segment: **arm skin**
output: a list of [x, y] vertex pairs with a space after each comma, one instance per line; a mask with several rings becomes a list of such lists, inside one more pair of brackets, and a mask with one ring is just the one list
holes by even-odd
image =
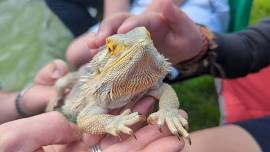
[[129, 0], [105, 0], [104, 9], [104, 18], [106, 18], [116, 13], [121, 12], [128, 12], [129, 8]]
[[[32, 87], [22, 96], [20, 102], [20, 106], [23, 111], [30, 116], [39, 114], [43, 112], [44, 112], [46, 106], [50, 99], [55, 96], [54, 83], [56, 80], [66, 74], [68, 71], [66, 64], [63, 61], [59, 60], [55, 60], [47, 65], [39, 71], [35, 78], [34, 78]], [[21, 118], [21, 117], [17, 112], [15, 106], [15, 99], [18, 93], [16, 92], [9, 92], [0, 90], [0, 124], [13, 120]]]
[[[148, 7], [146, 11], [150, 11], [148, 12], [155, 11], [159, 11], [160, 9], [160, 0], [154, 0], [150, 6]], [[172, 0], [176, 5], [180, 5], [186, 1], [184, 0]]]
[[[51, 97], [55, 96], [55, 92], [53, 86], [39, 85], [41, 84], [34, 83], [34, 84], [26, 93], [21, 99], [20, 102], [20, 108], [30, 116], [42, 113]], [[15, 99], [18, 93], [19, 92], [12, 92], [0, 91], [0, 124], [10, 121], [18, 119], [23, 117], [17, 112], [17, 111], [15, 107]]]
[[[227, 78], [234, 78], [244, 76], [250, 73], [254, 73], [265, 67], [270, 64], [270, 17], [260, 22], [256, 25], [250, 27], [243, 31], [238, 33], [228, 34], [216, 34], [216, 41], [219, 47], [213, 51], [217, 53], [217, 58], [216, 62], [220, 65], [225, 73]], [[216, 72], [212, 73], [216, 76], [220, 76], [218, 72], [215, 70]]]
[[[51, 112], [27, 118], [8, 122], [0, 125], [0, 152], [24, 152], [43, 151], [41, 146], [45, 146], [53, 144], [69, 144], [80, 139], [81, 135], [80, 130], [73, 124], [69, 123], [63, 115], [58, 112]], [[64, 152], [59, 150], [56, 152]], [[54, 152], [51, 149], [50, 152]]]
[[0, 92], [0, 98], [1, 104], [0, 109], [1, 113], [4, 113], [0, 115], [0, 124], [1, 124], [8, 121], [13, 120], [20, 118], [20, 115], [16, 112], [15, 105], [14, 100], [15, 102], [16, 94], [18, 93], [12, 93], [1, 91]]

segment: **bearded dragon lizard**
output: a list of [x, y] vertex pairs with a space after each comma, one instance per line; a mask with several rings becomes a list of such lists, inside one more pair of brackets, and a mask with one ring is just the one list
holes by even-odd
[[[63, 98], [64, 100], [63, 110], [65, 114], [72, 115], [77, 118], [77, 124], [83, 132], [93, 134], [99, 134], [108, 133], [115, 136], [119, 136], [120, 132], [134, 136], [133, 132], [128, 126], [132, 125], [144, 119], [138, 112], [132, 112], [129, 108], [119, 115], [113, 115], [107, 114], [110, 109], [118, 108], [134, 102], [138, 100], [145, 95], [149, 95], [159, 100], [159, 110], [148, 117], [147, 121], [152, 124], [156, 124], [161, 128], [166, 123], [170, 131], [180, 140], [180, 135], [190, 140], [189, 135], [185, 128], [188, 128], [188, 121], [179, 115], [179, 102], [176, 94], [172, 87], [162, 81], [168, 72], [170, 67], [170, 63], [156, 49], [146, 28], [142, 27], [138, 27], [125, 34], [118, 34], [111, 36], [106, 39], [106, 45], [100, 48], [100, 50], [89, 63], [80, 68], [78, 72], [71, 73], [60, 79], [56, 83], [57, 97], [50, 102], [47, 107], [47, 111], [52, 111]], [[70, 89], [70, 93], [64, 98], [66, 88]]]

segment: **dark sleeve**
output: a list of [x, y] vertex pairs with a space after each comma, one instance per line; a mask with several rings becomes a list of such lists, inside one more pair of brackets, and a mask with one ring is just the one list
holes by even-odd
[[218, 47], [212, 51], [216, 54], [215, 63], [210, 66], [212, 68], [211, 73], [215, 76], [220, 77], [222, 72], [226, 75], [222, 77], [231, 78], [241, 77], [251, 73], [253, 73], [258, 71], [266, 66], [270, 64], [270, 18], [268, 18], [255, 25], [250, 27], [243, 31], [238, 33], [226, 34], [216, 34], [216, 40]]

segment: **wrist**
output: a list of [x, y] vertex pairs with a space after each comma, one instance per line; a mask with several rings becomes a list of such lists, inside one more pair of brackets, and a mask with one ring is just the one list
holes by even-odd
[[[198, 48], [195, 49], [198, 50], [193, 52], [197, 52], [189, 58], [178, 63], [179, 64], [183, 65], [187, 64], [191, 64], [197, 62], [206, 56], [207, 52], [210, 46], [211, 48], [214, 47], [216, 47], [212, 45], [212, 41], [214, 38], [214, 36], [205, 26], [199, 25], [198, 28], [200, 34], [199, 43], [200, 44]], [[211, 43], [211, 47], [210, 45]]]
[[211, 55], [210, 51], [218, 47], [214, 40], [215, 39], [214, 34], [210, 31], [204, 26], [202, 25], [198, 25], [198, 26], [200, 33], [200, 37], [201, 45], [196, 54], [192, 57], [186, 60], [179, 62], [181, 63], [176, 64], [176, 68], [179, 70], [183, 77], [191, 77], [199, 75], [204, 74], [207, 72], [209, 65], [209, 59]]
[[32, 87], [32, 84], [29, 84], [18, 93], [15, 100], [15, 107], [16, 111], [20, 116], [24, 118], [32, 115], [28, 113], [30, 112], [27, 112], [27, 110], [25, 110], [25, 106], [26, 108], [25, 103], [26, 103], [25, 100], [22, 99], [25, 99], [25, 96]]
[[0, 124], [10, 121], [20, 118], [20, 116], [16, 111], [15, 104], [15, 100], [17, 93], [18, 92], [7, 92], [1, 91], [0, 94], [0, 101], [3, 101], [1, 102], [0, 111]]

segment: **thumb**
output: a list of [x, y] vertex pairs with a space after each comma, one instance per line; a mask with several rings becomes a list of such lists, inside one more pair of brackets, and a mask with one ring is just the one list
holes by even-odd
[[3, 141], [6, 133], [9, 143], [6, 145], [10, 145], [9, 149], [6, 147], [7, 151], [33, 151], [37, 150], [43, 146], [49, 145], [60, 144], [67, 144], [80, 139], [81, 138], [81, 134], [78, 128], [73, 124], [69, 123], [63, 115], [58, 112], [51, 112], [27, 118], [9, 122], [0, 126], [0, 131], [2, 131], [0, 140], [2, 136]]
[[68, 68], [65, 62], [61, 60], [54, 60], [54, 61], [48, 64], [40, 70], [34, 79], [34, 83], [36, 84], [45, 85], [53, 85], [57, 79], [58, 79], [63, 76], [67, 73], [68, 73]]
[[182, 25], [185, 24], [186, 24], [187, 20], [187, 17], [184, 12], [182, 12], [174, 2], [170, 0], [161, 0], [160, 3], [161, 8], [161, 12], [164, 18], [167, 22], [170, 28], [175, 32], [179, 32], [183, 31], [183, 27], [187, 27]]

